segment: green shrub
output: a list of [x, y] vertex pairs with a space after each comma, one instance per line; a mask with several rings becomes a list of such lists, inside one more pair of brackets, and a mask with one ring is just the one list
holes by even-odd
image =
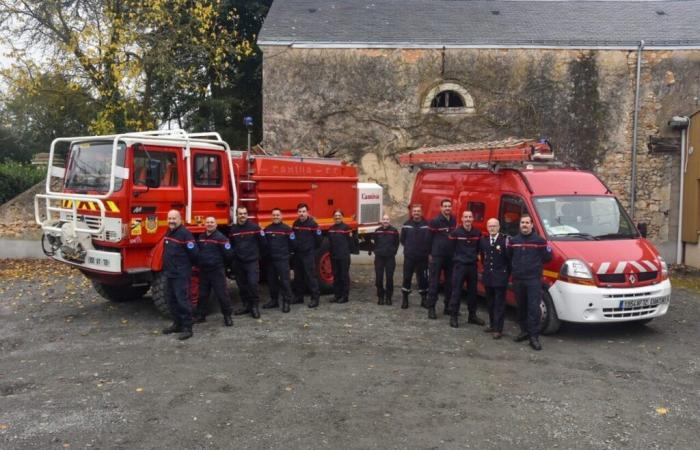
[[12, 161], [0, 162], [0, 204], [4, 203], [30, 188], [46, 177], [46, 168], [38, 168], [30, 165]]

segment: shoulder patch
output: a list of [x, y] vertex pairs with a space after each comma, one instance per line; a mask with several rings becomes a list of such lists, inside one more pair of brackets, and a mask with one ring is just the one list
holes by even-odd
[[265, 236], [265, 231], [261, 229], [260, 232], [260, 234], [261, 236]]
[[552, 250], [551, 247], [548, 245], [546, 247], [547, 252], [550, 252], [551, 254]]
[[322, 236], [322, 231], [319, 227], [316, 231], [316, 234], [320, 236], [321, 234]]
[[195, 245], [194, 242], [190, 241], [186, 243], [186, 245], [188, 249], [194, 249]]
[[231, 245], [230, 242], [226, 242], [224, 245], [224, 248], [227, 250], [231, 249]]
[[289, 239], [291, 240], [295, 240], [296, 237], [294, 232], [292, 232], [291, 234], [290, 232]]

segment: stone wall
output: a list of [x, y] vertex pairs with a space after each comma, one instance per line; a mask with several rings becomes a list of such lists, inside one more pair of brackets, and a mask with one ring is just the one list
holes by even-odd
[[[594, 51], [527, 49], [436, 49], [414, 50], [388, 49], [299, 49], [283, 47], [265, 47], [263, 69], [263, 146], [274, 150], [293, 149], [309, 154], [339, 156], [359, 164], [363, 178], [385, 185], [385, 202], [394, 217], [405, 215], [413, 176], [397, 164], [396, 155], [421, 146], [507, 138], [549, 136], [559, 160], [598, 172], [626, 206], [629, 198], [636, 61], [636, 51]], [[675, 136], [665, 123], [674, 115], [687, 115], [697, 110], [700, 93], [700, 51], [645, 51], [643, 57], [638, 141], [637, 218], [650, 222], [650, 237], [659, 244], [675, 240], [679, 155], [650, 153], [646, 144], [651, 135]], [[435, 114], [420, 111], [428, 91], [443, 82], [457, 83], [468, 91], [474, 103], [474, 112], [465, 114]]]

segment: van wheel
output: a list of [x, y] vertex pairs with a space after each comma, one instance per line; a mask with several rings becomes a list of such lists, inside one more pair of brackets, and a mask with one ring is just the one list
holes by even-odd
[[556, 333], [559, 329], [561, 325], [561, 322], [558, 318], [551, 296], [547, 291], [543, 291], [540, 304], [541, 314], [541, 334], [547, 335]]
[[104, 298], [112, 302], [119, 303], [141, 299], [149, 289], [149, 286], [119, 286], [109, 285], [92, 280], [92, 284], [95, 290]]
[[156, 309], [163, 317], [170, 318], [171, 316], [166, 294], [166, 288], [167, 278], [160, 272], [155, 274], [151, 286], [151, 296]]
[[317, 253], [316, 260], [316, 264], [320, 293], [323, 294], [329, 294], [333, 292], [333, 277], [330, 252], [330, 244], [328, 238], [325, 236]]

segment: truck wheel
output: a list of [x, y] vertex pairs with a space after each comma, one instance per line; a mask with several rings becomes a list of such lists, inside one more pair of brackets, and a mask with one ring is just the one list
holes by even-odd
[[551, 296], [547, 291], [543, 291], [540, 304], [541, 314], [541, 333], [545, 335], [555, 333], [559, 330], [561, 323], [556, 312]]
[[155, 273], [151, 286], [151, 294], [154, 306], [161, 315], [167, 318], [171, 318], [170, 310], [166, 295], [166, 277], [161, 274], [163, 273]]
[[331, 294], [333, 291], [333, 277], [330, 253], [330, 244], [327, 238], [324, 238], [322, 242], [321, 246], [317, 252], [316, 263], [318, 277], [319, 283], [319, 287], [321, 294]]
[[140, 299], [145, 295], [149, 288], [149, 286], [119, 286], [109, 285], [92, 280], [93, 287], [102, 297], [112, 302], [120, 303]]

